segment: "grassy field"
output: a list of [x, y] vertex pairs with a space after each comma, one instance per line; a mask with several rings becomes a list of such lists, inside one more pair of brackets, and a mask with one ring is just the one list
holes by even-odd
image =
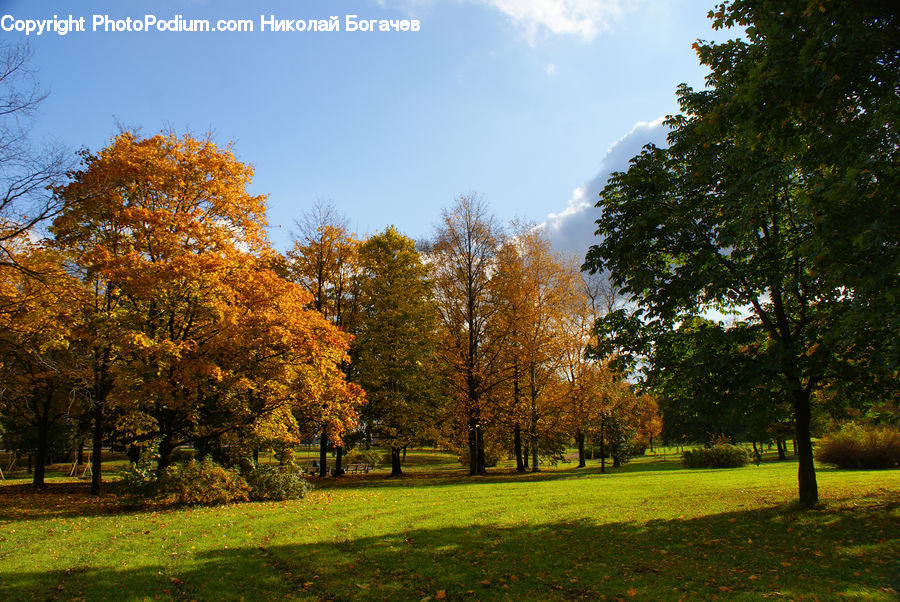
[[736, 470], [682, 470], [674, 454], [643, 458], [601, 475], [596, 460], [580, 471], [571, 464], [548, 468], [536, 475], [515, 475], [505, 463], [487, 477], [467, 478], [451, 456], [434, 452], [411, 452], [403, 479], [385, 479], [386, 470], [324, 481], [307, 499], [285, 503], [242, 504], [218, 508], [128, 511], [119, 506], [114, 495], [88, 498], [85, 483], [66, 478], [53, 478], [47, 491], [34, 493], [23, 479], [0, 483], [0, 599], [305, 599], [671, 599], [850, 598], [896, 600], [900, 577], [900, 471], [840, 471], [822, 467], [818, 474], [822, 506], [806, 513], [795, 507], [797, 463], [772, 461]]

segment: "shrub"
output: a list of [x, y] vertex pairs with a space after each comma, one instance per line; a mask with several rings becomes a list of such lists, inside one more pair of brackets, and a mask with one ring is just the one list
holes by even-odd
[[725, 468], [745, 466], [749, 463], [749, 456], [746, 450], [742, 447], [729, 444], [718, 444], [711, 447], [684, 451], [682, 457], [683, 465], [687, 468]]
[[[354, 464], [367, 463], [376, 468], [382, 461], [384, 457], [383, 452], [374, 449], [366, 450], [360, 450], [354, 449], [345, 455], [343, 459], [343, 464]], [[388, 454], [388, 462], [390, 462], [390, 458]]]
[[259, 467], [245, 473], [244, 477], [250, 488], [250, 498], [259, 501], [279, 501], [303, 498], [311, 490], [312, 486], [307, 479], [303, 478], [302, 473], [294, 466], [290, 464], [283, 466], [275, 466]]
[[900, 429], [893, 427], [866, 428], [854, 423], [847, 423], [835, 434], [825, 436], [820, 442], [816, 451], [816, 457], [820, 462], [832, 464], [848, 469], [872, 469], [895, 468], [900, 466]]
[[158, 495], [165, 501], [179, 505], [215, 505], [248, 500], [250, 496], [250, 486], [237, 470], [225, 468], [213, 462], [210, 458], [206, 457], [201, 461], [192, 460], [186, 463], [169, 466], [159, 478]]

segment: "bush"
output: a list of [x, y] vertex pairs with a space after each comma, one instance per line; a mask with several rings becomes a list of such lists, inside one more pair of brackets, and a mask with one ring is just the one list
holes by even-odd
[[292, 499], [301, 499], [311, 490], [312, 486], [307, 479], [303, 478], [302, 473], [294, 466], [289, 464], [284, 466], [275, 466], [259, 467], [245, 473], [244, 477], [250, 488], [250, 499], [260, 501], [280, 501]]
[[186, 463], [169, 466], [159, 478], [157, 495], [165, 501], [179, 505], [215, 505], [249, 500], [251, 491], [250, 486], [237, 470], [225, 468], [213, 462], [210, 458], [206, 457], [201, 461], [192, 460]]
[[[378, 451], [374, 449], [366, 450], [359, 450], [355, 449], [347, 453], [343, 458], [343, 465], [367, 463], [371, 465], [373, 468], [378, 466], [382, 462], [384, 455], [382, 451]], [[390, 462], [390, 457], [388, 454], [388, 462]]]
[[900, 429], [893, 427], [865, 428], [854, 423], [846, 423], [837, 434], [825, 436], [820, 442], [816, 451], [816, 457], [820, 462], [832, 464], [848, 469], [874, 469], [895, 468], [900, 466]]
[[749, 455], [743, 447], [727, 444], [718, 444], [708, 448], [703, 448], [695, 450], [687, 450], [683, 452], [682, 459], [684, 467], [689, 468], [727, 468], [744, 466], [749, 463]]

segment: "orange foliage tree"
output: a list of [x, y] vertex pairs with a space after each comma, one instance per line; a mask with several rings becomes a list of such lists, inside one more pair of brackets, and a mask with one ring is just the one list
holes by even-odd
[[297, 436], [296, 416], [321, 418], [326, 415], [342, 424], [352, 423], [356, 416], [348, 400], [358, 398], [359, 391], [346, 383], [336, 366], [345, 359], [349, 339], [317, 313], [306, 309], [310, 296], [298, 286], [281, 279], [270, 268], [276, 258], [265, 237], [265, 197], [248, 194], [253, 169], [236, 160], [231, 150], [191, 136], [159, 135], [145, 139], [123, 132], [97, 154], [85, 154], [83, 167], [60, 192], [67, 208], [53, 223], [57, 242], [69, 255], [96, 292], [86, 306], [95, 326], [83, 333], [86, 345], [93, 349], [95, 426], [114, 416], [116, 434], [127, 442], [153, 442], [159, 451], [159, 469], [168, 465], [173, 448], [188, 443], [210, 449], [237, 442]]
[[[285, 258], [289, 277], [305, 289], [310, 295], [309, 305], [344, 332], [352, 335], [357, 327], [359, 312], [360, 279], [359, 258], [360, 241], [350, 232], [346, 219], [342, 217], [330, 202], [319, 202], [297, 222], [298, 230], [295, 243]], [[345, 431], [339, 422], [320, 420], [317, 425], [320, 441], [320, 457], [319, 466], [320, 476], [327, 476], [327, 451], [330, 439], [336, 447], [335, 475], [342, 474], [343, 435]], [[355, 367], [348, 359], [341, 362], [341, 368], [346, 378], [354, 375]], [[371, 438], [371, 418], [365, 414], [366, 407], [362, 407], [365, 417], [367, 440]]]
[[76, 392], [79, 376], [70, 339], [71, 331], [78, 321], [78, 313], [70, 300], [80, 284], [65, 272], [59, 255], [44, 247], [20, 238], [16, 240], [8, 239], [6, 250], [11, 261], [6, 265], [0, 265], [0, 384], [0, 414], [4, 423], [29, 450], [35, 451], [34, 488], [44, 488], [44, 468], [50, 446], [51, 429], [60, 429], [71, 425], [71, 420], [77, 418], [82, 408]]

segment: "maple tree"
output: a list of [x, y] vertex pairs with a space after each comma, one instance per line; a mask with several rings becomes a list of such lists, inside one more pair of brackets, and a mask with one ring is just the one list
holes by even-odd
[[331, 423], [339, 433], [356, 417], [351, 403], [360, 397], [359, 389], [347, 384], [336, 365], [345, 360], [349, 339], [317, 312], [305, 309], [311, 299], [299, 286], [283, 280], [271, 268], [275, 258], [264, 236], [265, 198], [247, 193], [253, 169], [236, 160], [231, 150], [191, 136], [159, 135], [145, 139], [123, 132], [98, 154], [85, 154], [83, 167], [60, 193], [68, 202], [53, 227], [57, 242], [70, 255], [96, 293], [86, 307], [95, 322], [84, 332], [94, 367], [92, 404], [98, 409], [94, 418], [96, 451], [103, 418], [113, 406], [117, 433], [128, 440], [157, 446], [160, 470], [169, 463], [172, 450], [182, 444], [211, 445], [227, 435], [259, 429], [265, 419], [269, 436], [296, 437], [295, 405], [299, 416], [312, 403], [315, 418]]

